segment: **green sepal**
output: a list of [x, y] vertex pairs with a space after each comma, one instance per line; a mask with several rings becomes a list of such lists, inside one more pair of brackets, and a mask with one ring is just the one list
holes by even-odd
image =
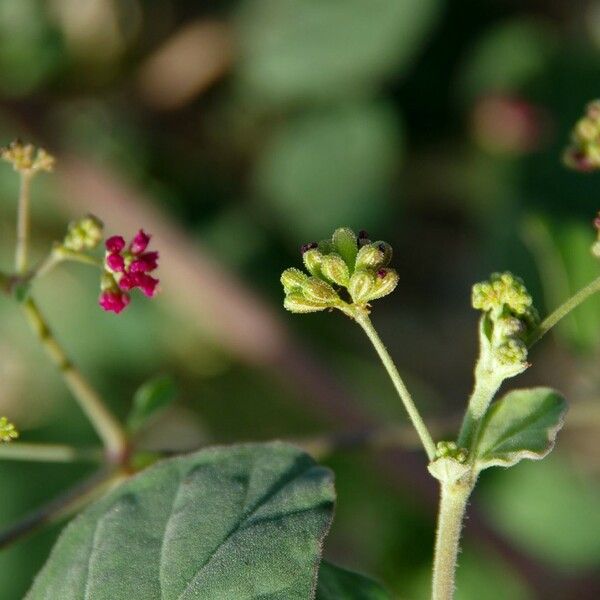
[[556, 391], [545, 387], [511, 391], [490, 406], [483, 419], [473, 453], [475, 465], [478, 471], [494, 466], [509, 467], [524, 459], [538, 460], [543, 458], [553, 449], [558, 431], [562, 428], [567, 407], [565, 399]]
[[355, 267], [357, 270], [366, 269], [377, 269], [383, 265], [385, 260], [385, 253], [380, 250], [376, 244], [368, 244], [362, 247], [361, 247], [357, 254]]
[[343, 259], [346, 263], [349, 269], [353, 269], [354, 267], [358, 250], [357, 243], [357, 238], [354, 232], [348, 228], [337, 228], [333, 234], [332, 238], [332, 242], [334, 249]]

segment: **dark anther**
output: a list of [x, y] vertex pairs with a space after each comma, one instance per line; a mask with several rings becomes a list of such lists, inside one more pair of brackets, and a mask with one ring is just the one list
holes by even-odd
[[310, 243], [303, 244], [301, 247], [301, 253], [303, 254], [309, 250], [314, 249], [318, 247], [318, 243], [316, 242], [308, 242]]

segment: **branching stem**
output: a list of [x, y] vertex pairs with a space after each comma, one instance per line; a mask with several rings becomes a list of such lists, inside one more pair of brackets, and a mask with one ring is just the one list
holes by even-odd
[[17, 227], [17, 234], [15, 254], [15, 270], [17, 274], [24, 274], [27, 269], [27, 260], [29, 237], [29, 228], [30, 196], [29, 191], [32, 174], [27, 171], [20, 171], [20, 186], [18, 202]]

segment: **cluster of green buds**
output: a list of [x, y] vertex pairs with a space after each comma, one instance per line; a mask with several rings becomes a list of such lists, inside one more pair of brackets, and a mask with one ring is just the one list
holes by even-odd
[[96, 217], [92, 215], [88, 215], [80, 219], [69, 223], [67, 233], [62, 244], [64, 248], [77, 252], [94, 249], [99, 245], [103, 238], [103, 223]]
[[480, 324], [481, 358], [484, 362], [483, 367], [491, 371], [496, 371], [506, 377], [517, 375], [527, 368], [527, 338], [539, 323], [539, 316], [532, 304], [532, 298], [525, 287], [523, 281], [509, 272], [492, 274], [489, 280], [475, 284], [472, 291], [472, 306], [484, 313]]
[[304, 264], [309, 274], [295, 268], [286, 269], [280, 278], [285, 292], [284, 307], [294, 313], [316, 312], [335, 307], [351, 317], [357, 309], [367, 310], [370, 302], [391, 293], [398, 284], [398, 275], [396, 271], [388, 267], [392, 257], [392, 247], [384, 241], [371, 242], [364, 230], [357, 235], [349, 228], [339, 228], [333, 234], [331, 239], [305, 244], [301, 249]]
[[19, 140], [16, 140], [7, 146], [0, 149], [0, 157], [13, 165], [14, 170], [26, 174], [34, 174], [41, 171], [52, 172], [55, 162], [55, 158], [42, 148], [37, 148], [31, 144], [25, 144]]
[[449, 441], [439, 441], [436, 446], [436, 458], [429, 464], [428, 469], [433, 476], [444, 483], [453, 484], [458, 482], [470, 472], [469, 466], [465, 464], [468, 457], [468, 451], [464, 448], [459, 447], [455, 442]]
[[6, 443], [18, 438], [19, 434], [15, 427], [13, 423], [9, 422], [6, 417], [0, 417], [0, 442]]
[[600, 100], [594, 100], [587, 105], [585, 115], [580, 119], [576, 123], [571, 134], [571, 142], [564, 154], [564, 161], [567, 166], [573, 169], [583, 172], [588, 172], [596, 170], [600, 168]]

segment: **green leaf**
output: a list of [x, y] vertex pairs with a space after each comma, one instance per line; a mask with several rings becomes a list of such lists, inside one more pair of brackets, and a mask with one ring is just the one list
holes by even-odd
[[286, 444], [271, 443], [212, 448], [159, 463], [126, 482], [87, 509], [64, 530], [27, 596], [28, 600], [80, 600], [85, 597], [95, 600], [145, 600], [157, 598], [164, 600], [259, 600], [308, 600], [313, 596], [323, 541], [332, 519], [334, 492], [331, 472], [317, 465], [309, 456]]
[[129, 416], [127, 422], [129, 430], [133, 432], [137, 431], [154, 415], [159, 411], [169, 405], [177, 394], [177, 390], [174, 381], [168, 376], [163, 375], [153, 378], [142, 385], [136, 392], [133, 399], [133, 405]]
[[510, 467], [523, 459], [538, 460], [544, 458], [553, 448], [556, 436], [563, 424], [564, 415], [567, 409], [565, 400], [560, 394], [549, 388], [540, 387], [510, 392], [491, 406], [483, 420], [482, 427], [475, 451], [477, 466], [479, 470], [494, 466]]
[[238, 74], [244, 88], [263, 105], [343, 99], [375, 93], [380, 84], [389, 76], [407, 68], [426, 41], [426, 37], [443, 5], [439, 0], [339, 0], [246, 0], [241, 6], [237, 37], [241, 47]]
[[391, 596], [377, 583], [370, 579], [360, 574], [338, 567], [327, 562], [323, 562], [320, 569], [316, 600], [390, 600]]

